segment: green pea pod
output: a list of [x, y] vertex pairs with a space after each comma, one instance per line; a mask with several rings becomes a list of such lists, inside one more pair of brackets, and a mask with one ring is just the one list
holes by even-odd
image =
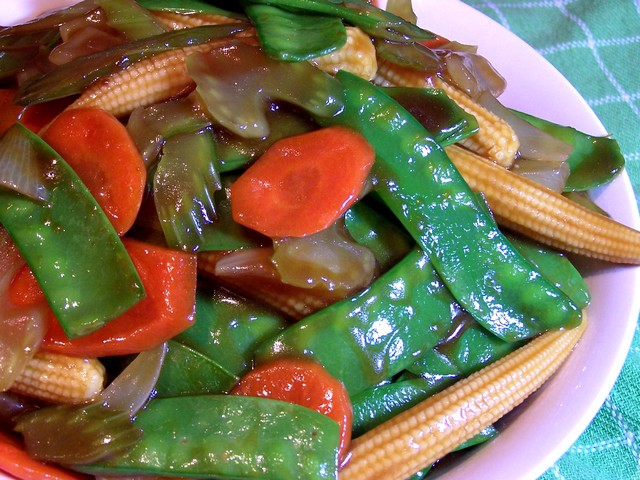
[[452, 306], [455, 302], [446, 287], [442, 284], [424, 252], [417, 247], [390, 270], [380, 277], [366, 289], [353, 297], [324, 308], [289, 327], [279, 334], [260, 345], [256, 351], [256, 362], [262, 362], [281, 355], [310, 355], [319, 361], [335, 377], [342, 381], [351, 396], [396, 374], [412, 363], [417, 356], [433, 347], [449, 328]]
[[448, 97], [443, 90], [426, 88], [389, 87], [383, 90], [403, 107], [430, 132], [436, 142], [444, 147], [458, 142], [477, 132], [479, 127], [476, 118], [464, 110]]
[[283, 330], [286, 325], [285, 319], [273, 311], [261, 305], [238, 296], [224, 289], [216, 288], [210, 290], [203, 288], [198, 293], [196, 299], [196, 321], [191, 327], [174, 338], [174, 340], [208, 357], [233, 375], [242, 376], [252, 368], [253, 353], [258, 344]]
[[336, 77], [345, 86], [344, 109], [334, 117], [317, 119], [322, 125], [340, 124], [359, 130], [376, 150], [376, 159], [372, 172], [376, 178], [376, 191], [418, 243], [427, 252], [434, 267], [458, 301], [484, 326], [503, 339], [515, 341], [534, 336], [545, 330], [576, 325], [581, 321], [581, 311], [558, 289], [539, 274], [513, 247], [499, 230], [445, 153], [419, 122], [380, 89], [366, 81], [341, 70]]
[[567, 160], [570, 166], [570, 174], [564, 187], [564, 191], [587, 191], [604, 185], [610, 182], [624, 169], [625, 161], [618, 144], [613, 138], [600, 136], [591, 136], [571, 127], [559, 125], [543, 119], [521, 112], [513, 111], [519, 116], [536, 127], [558, 139], [573, 145], [574, 149]]
[[66, 334], [71, 338], [87, 334], [97, 329], [133, 306], [144, 297], [144, 288], [132, 262], [117, 234], [104, 213], [79, 178], [63, 159], [36, 135], [20, 124], [16, 124], [13, 129], [22, 141], [22, 146], [42, 162], [44, 172], [49, 172], [48, 181], [51, 186], [50, 195], [45, 203], [5, 189], [0, 189], [0, 222], [8, 230], [41, 286], [50, 305]]
[[282, 61], [306, 61], [332, 52], [343, 46], [347, 39], [346, 30], [340, 18], [329, 16], [298, 14], [269, 5], [258, 4], [256, 5], [249, 3], [245, 9], [248, 16], [255, 24], [259, 40], [266, 54], [272, 58]]
[[583, 309], [587, 307], [590, 302], [590, 293], [586, 284], [581, 274], [564, 254], [525, 238], [514, 234], [508, 234], [507, 236], [516, 249], [548, 280], [554, 284], [570, 298], [575, 303], [578, 308]]
[[244, 478], [276, 478], [284, 480], [305, 479], [337, 479], [337, 450], [339, 438], [338, 424], [328, 417], [313, 410], [290, 403], [264, 398], [229, 395], [210, 395], [153, 399], [135, 420], [134, 425], [144, 431], [143, 438], [124, 453], [115, 455], [107, 460], [93, 465], [74, 467], [78, 470], [96, 475], [150, 475], [191, 476], [203, 478], [233, 479]]
[[179, 396], [207, 394], [218, 394], [227, 393], [240, 379], [203, 354], [175, 340], [170, 340], [167, 344], [167, 352], [155, 389], [157, 398]]
[[158, 397], [212, 393], [226, 393], [238, 382], [239, 378], [251, 369], [254, 349], [262, 341], [276, 334], [285, 328], [285, 319], [260, 305], [240, 297], [226, 290], [218, 288], [200, 288], [196, 298], [196, 321], [191, 327], [168, 342], [168, 351], [156, 388]]
[[435, 35], [399, 17], [372, 5], [365, 0], [348, 0], [339, 2], [331, 0], [245, 0], [244, 5], [259, 4], [267, 4], [299, 14], [332, 16], [340, 18], [346, 22], [360, 28], [371, 35], [393, 41], [404, 42], [411, 40], [427, 40], [435, 38]]
[[379, 266], [383, 272], [388, 270], [409, 253], [416, 244], [404, 229], [382, 213], [387, 207], [375, 204], [373, 208], [365, 201], [359, 201], [345, 213], [345, 225], [354, 240], [370, 249], [373, 253]]
[[235, 11], [226, 10], [215, 5], [210, 2], [199, 0], [136, 0], [140, 5], [149, 10], [156, 11], [165, 11], [186, 14], [200, 13], [207, 14], [219, 15], [232, 18], [243, 19], [247, 19], [243, 15]]

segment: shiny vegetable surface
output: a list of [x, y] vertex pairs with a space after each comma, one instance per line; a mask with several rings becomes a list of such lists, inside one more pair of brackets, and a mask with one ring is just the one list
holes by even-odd
[[[598, 155], [580, 153], [592, 139], [529, 116], [512, 127], [516, 115], [496, 102], [505, 82], [473, 48], [443, 39], [396, 15], [411, 17], [410, 2], [401, 0], [387, 12], [363, 0], [188, 0], [85, 0], [75, 7], [0, 32], [0, 75], [6, 104], [23, 103], [28, 109], [7, 108], [0, 152], [0, 330], [15, 333], [16, 341], [0, 338], [0, 388], [0, 420], [19, 433], [31, 457], [95, 477], [266, 478], [333, 478], [369, 472], [389, 448], [393, 475], [423, 477], [442, 454], [484, 442], [498, 433], [491, 424], [542, 383], [568, 353], [585, 326], [582, 315], [591, 298], [582, 278], [565, 255], [500, 230], [522, 205], [493, 217], [492, 199], [471, 189], [475, 180], [452, 153], [473, 150], [506, 176], [497, 176], [508, 190], [521, 157], [533, 154], [536, 135], [562, 152], [551, 170], [573, 174], [566, 189], [587, 189], [607, 182], [622, 167], [612, 139], [592, 143], [612, 156], [597, 176], [580, 175]], [[40, 358], [52, 350], [84, 359], [103, 373], [94, 392], [71, 407], [21, 402], [17, 380], [36, 349]], [[414, 464], [395, 448], [406, 439], [384, 440], [413, 420], [426, 421], [420, 428], [439, 436], [440, 450], [422, 446]], [[56, 113], [43, 115], [42, 130], [15, 122], [41, 107]], [[483, 420], [476, 422], [473, 389], [491, 406]], [[432, 417], [433, 408], [450, 416], [445, 426]], [[527, 391], [517, 392], [519, 374], [526, 375]], [[13, 321], [20, 315], [29, 320], [29, 329]], [[11, 452], [23, 445], [0, 440]], [[0, 454], [0, 469], [14, 468]], [[417, 432], [407, 448], [420, 444]]]
[[[13, 139], [13, 148], [23, 148], [35, 161], [42, 173], [36, 179], [47, 192], [47, 201], [36, 200], [6, 189], [0, 191], [0, 221], [16, 242], [39, 282], [43, 287], [51, 306], [67, 335], [74, 337], [94, 331], [141, 300], [145, 293], [140, 279], [124, 247], [107, 218], [76, 174], [56, 153], [37, 136], [18, 123], [9, 135], [2, 137], [5, 144]], [[69, 251], [74, 251], [73, 257], [65, 254]], [[14, 161], [19, 162], [22, 158], [14, 156]], [[84, 241], [91, 236], [92, 242]]]
[[[402, 222], [423, 249], [431, 254], [430, 260], [456, 298], [480, 322], [498, 336], [512, 341], [531, 337], [547, 329], [578, 324], [581, 312], [573, 303], [535, 271], [508, 242], [493, 223], [439, 145], [410, 114], [376, 87], [348, 73], [339, 72], [337, 76], [345, 87], [345, 109], [329, 122], [348, 124], [362, 132], [375, 148], [377, 156], [374, 173], [378, 181], [376, 191]], [[509, 285], [518, 286], [515, 291], [504, 287]], [[392, 137], [385, 137], [390, 132], [394, 132]]]

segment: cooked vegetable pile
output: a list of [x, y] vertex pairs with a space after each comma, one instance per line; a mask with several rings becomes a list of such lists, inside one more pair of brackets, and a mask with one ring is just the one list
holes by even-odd
[[557, 369], [584, 331], [590, 293], [566, 252], [615, 263], [640, 264], [640, 233], [613, 220], [590, 200], [588, 191], [609, 183], [625, 166], [614, 139], [592, 136], [505, 107], [498, 101], [506, 82], [475, 49], [417, 27], [409, 0], [390, 2], [385, 11], [362, 0], [143, 0], [87, 0], [24, 24], [0, 29], [0, 359], [0, 469], [22, 479], [139, 475], [188, 478], [422, 478], [447, 453], [481, 443], [498, 433], [493, 423], [539, 387]]

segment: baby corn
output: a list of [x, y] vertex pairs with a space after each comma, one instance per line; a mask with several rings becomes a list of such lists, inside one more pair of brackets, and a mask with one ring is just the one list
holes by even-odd
[[183, 14], [166, 11], [156, 11], [152, 15], [169, 28], [173, 30], [188, 28], [205, 25], [216, 25], [232, 23], [238, 23], [237, 19], [232, 18], [220, 15], [199, 13], [200, 14]]
[[381, 86], [402, 86], [418, 88], [424, 88], [429, 87], [443, 89], [451, 99], [463, 109], [475, 117], [478, 123], [479, 129], [477, 133], [467, 138], [461, 142], [464, 146], [506, 168], [510, 167], [515, 160], [520, 145], [517, 137], [512, 128], [503, 120], [477, 103], [470, 97], [463, 92], [450, 85], [443, 80], [436, 76], [429, 76], [424, 72], [398, 66], [379, 59], [379, 67], [373, 82]]
[[90, 87], [75, 101], [67, 108], [100, 108], [116, 116], [123, 116], [129, 114], [137, 107], [146, 106], [163, 101], [190, 90], [194, 87], [194, 82], [188, 74], [185, 64], [185, 58], [191, 53], [211, 50], [215, 42], [200, 45], [187, 47], [162, 53], [146, 60], [141, 61], [98, 82]]
[[11, 386], [12, 391], [23, 395], [58, 404], [77, 404], [87, 402], [101, 392], [105, 383], [105, 368], [97, 359], [73, 357], [56, 353], [38, 351]]
[[435, 87], [444, 90], [449, 97], [468, 113], [475, 117], [479, 126], [478, 133], [462, 140], [460, 144], [470, 150], [484, 157], [505, 168], [510, 168], [514, 162], [520, 146], [519, 141], [512, 127], [492, 112], [481, 106], [465, 93], [438, 78], [434, 78], [433, 82]]
[[640, 264], [640, 233], [603, 215], [587, 209], [571, 201], [559, 194], [532, 181], [500, 167], [481, 157], [458, 146], [449, 146], [446, 150], [450, 158], [472, 189], [483, 193], [499, 224], [516, 231], [543, 243], [559, 249], [615, 263]]
[[585, 329], [586, 316], [582, 324], [571, 330], [547, 332], [511, 354], [393, 418], [351, 442], [351, 457], [340, 475], [340, 480], [402, 480], [429, 466], [497, 420], [521, 403], [544, 383], [559, 367], [570, 353]]
[[367, 80], [372, 80], [376, 74], [377, 68], [376, 51], [370, 37], [360, 29], [355, 27], [347, 27], [347, 42], [343, 47], [332, 53], [314, 59], [310, 62], [327, 73], [334, 74], [340, 70], [344, 70]]

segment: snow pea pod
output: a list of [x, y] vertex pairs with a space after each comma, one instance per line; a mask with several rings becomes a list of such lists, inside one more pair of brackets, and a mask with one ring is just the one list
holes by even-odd
[[235, 376], [203, 354], [175, 340], [170, 340], [167, 344], [166, 356], [155, 389], [157, 398], [192, 395], [209, 394], [221, 394], [227, 392], [239, 381], [239, 377]]
[[248, 3], [245, 8], [247, 14], [254, 24], [261, 44], [266, 54], [272, 58], [284, 61], [303, 61], [312, 59], [335, 51], [344, 45], [347, 39], [346, 30], [340, 17], [317, 15], [308, 15], [291, 12], [268, 4], [254, 4]]
[[337, 76], [344, 86], [344, 109], [334, 117], [318, 119], [323, 125], [338, 124], [348, 126], [361, 132], [375, 148], [377, 157], [373, 170], [377, 183], [375, 190], [400, 220], [418, 243], [429, 255], [431, 262], [455, 297], [484, 326], [501, 338], [512, 341], [528, 338], [548, 329], [577, 325], [581, 319], [581, 311], [567, 296], [540, 275], [513, 247], [499, 230], [445, 153], [424, 127], [403, 108], [380, 89], [348, 72], [340, 71]]
[[586, 308], [590, 302], [591, 297], [587, 286], [582, 276], [568, 258], [564, 254], [547, 247], [536, 242], [517, 235], [509, 233], [507, 236], [509, 240], [520, 253], [546, 278], [561, 290], [581, 309]]
[[216, 287], [212, 289], [202, 288], [196, 295], [196, 322], [190, 327], [173, 339], [205, 355], [234, 375], [241, 376], [251, 370], [253, 353], [258, 344], [283, 330], [287, 324], [284, 317], [261, 305], [246, 299], [224, 289]]
[[282, 332], [260, 345], [256, 351], [255, 358], [258, 363], [282, 355], [309, 355], [316, 359], [335, 377], [342, 381], [351, 396], [392, 376], [411, 364], [418, 355], [433, 347], [449, 328], [452, 304], [456, 304], [449, 291], [439, 279], [428, 259], [428, 255], [419, 248], [414, 248], [409, 254], [367, 288], [355, 296], [327, 307], [290, 326]]
[[345, 225], [350, 234], [358, 243], [367, 247], [372, 251], [382, 272], [387, 271], [400, 260], [409, 253], [415, 244], [413, 240], [404, 229], [382, 213], [380, 206], [376, 202], [370, 207], [367, 196], [365, 200], [358, 202], [345, 213]]
[[137, 0], [137, 3], [143, 7], [153, 11], [158, 11], [175, 12], [183, 14], [189, 14], [198, 13], [218, 15], [239, 19], [247, 19], [243, 15], [235, 11], [227, 10], [214, 5], [210, 1], [194, 0]]
[[130, 308], [144, 297], [144, 288], [136, 270], [120, 239], [104, 213], [76, 174], [62, 158], [37, 136], [18, 123], [13, 128], [22, 140], [23, 147], [30, 150], [44, 167], [49, 182], [50, 194], [46, 203], [6, 189], [0, 189], [0, 221], [9, 232], [39, 282], [52, 309], [66, 333], [71, 338], [90, 333]]
[[259, 343], [283, 330], [286, 325], [285, 319], [273, 311], [221, 288], [215, 287], [209, 288], [203, 286], [196, 295], [196, 320], [192, 326], [169, 341], [167, 354], [156, 387], [158, 397], [222, 393], [227, 393], [252, 366], [253, 351]]
[[380, 38], [398, 42], [406, 42], [416, 40], [429, 40], [435, 38], [434, 34], [421, 28], [416, 25], [382, 9], [375, 7], [365, 0], [348, 0], [344, 1], [324, 0], [243, 0], [245, 7], [252, 5], [270, 5], [294, 13], [311, 17], [315, 15], [339, 18], [352, 25], [356, 26], [373, 36]]
[[229, 395], [204, 395], [153, 399], [135, 420], [134, 425], [144, 431], [142, 439], [125, 452], [111, 457], [106, 461], [90, 465], [77, 466], [76, 469], [92, 474], [109, 475], [145, 474], [150, 475], [191, 476], [203, 478], [236, 479], [240, 478], [317, 479], [336, 479], [337, 475], [338, 424], [328, 417], [313, 410], [290, 403], [264, 398]]

